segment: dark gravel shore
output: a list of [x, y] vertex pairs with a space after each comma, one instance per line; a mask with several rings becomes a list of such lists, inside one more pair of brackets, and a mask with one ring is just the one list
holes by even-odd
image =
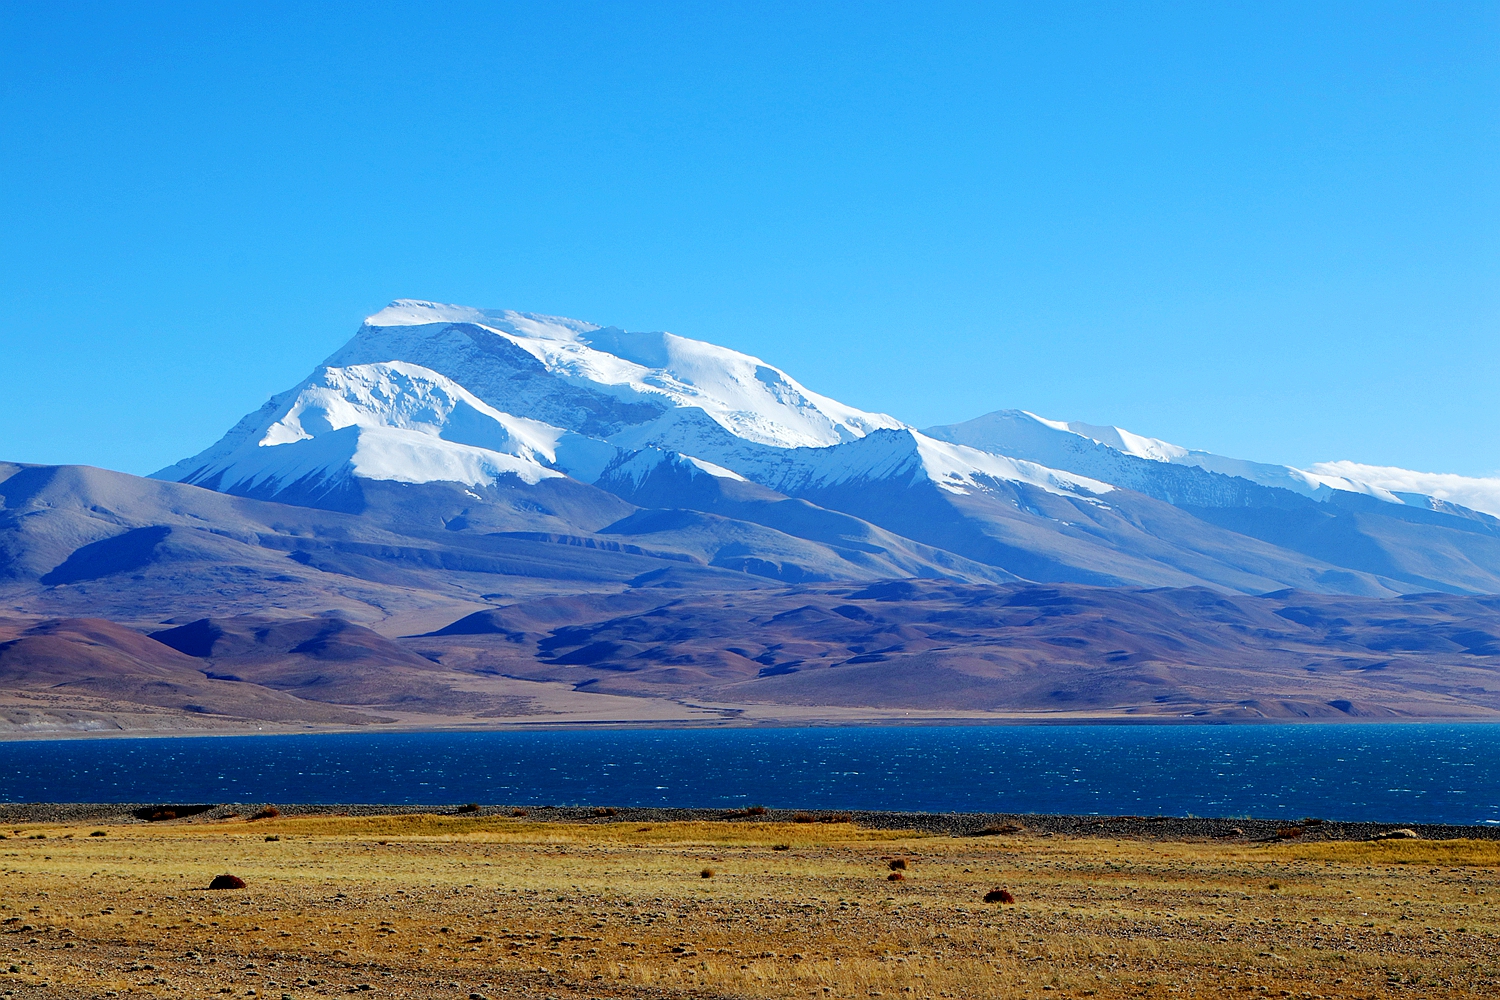
[[[425, 813], [472, 816], [526, 815], [530, 819], [563, 822], [650, 822], [728, 820], [736, 822], [851, 822], [867, 828], [920, 830], [926, 833], [962, 837], [1001, 835], [1100, 837], [1171, 841], [1212, 840], [1269, 841], [1294, 838], [1306, 841], [1359, 841], [1411, 835], [1421, 839], [1442, 840], [1466, 838], [1500, 840], [1500, 826], [1341, 822], [1307, 818], [1299, 821], [1243, 818], [1206, 818], [955, 813], [767, 809], [763, 811], [618, 807], [466, 806], [462, 805], [278, 804], [282, 816], [335, 815], [363, 816]], [[0, 803], [0, 825], [51, 823], [202, 823], [255, 814], [268, 803]], [[171, 812], [178, 818], [153, 819]]]

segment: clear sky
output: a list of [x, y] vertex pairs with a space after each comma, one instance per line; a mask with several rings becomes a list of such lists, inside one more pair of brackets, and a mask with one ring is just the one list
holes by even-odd
[[755, 353], [822, 393], [925, 426], [1010, 407], [1128, 429], [1233, 456], [1301, 464], [1336, 458], [1482, 476], [1500, 471], [1500, 6], [1493, 3], [865, 4], [766, 3], [92, 4], [3, 0], [0, 28], [0, 460], [89, 463], [144, 474], [202, 448], [274, 392], [290, 387], [353, 333], [362, 317], [399, 296], [553, 313], [636, 329], [665, 329]]

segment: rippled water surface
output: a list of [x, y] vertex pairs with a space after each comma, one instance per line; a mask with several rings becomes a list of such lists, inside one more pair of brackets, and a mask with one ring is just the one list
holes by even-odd
[[0, 801], [280, 802], [441, 804], [470, 801], [538, 805], [766, 806], [809, 808], [1273, 817], [1500, 824], [1500, 725], [1069, 726], [548, 731], [54, 740], [0, 743]]

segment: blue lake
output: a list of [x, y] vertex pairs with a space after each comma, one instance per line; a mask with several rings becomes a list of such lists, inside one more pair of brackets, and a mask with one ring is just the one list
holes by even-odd
[[1359, 725], [910, 727], [692, 730], [533, 731], [59, 740], [0, 742], [0, 801], [280, 802], [440, 804], [473, 801], [496, 804], [738, 807], [750, 804], [799, 808], [1216, 816], [1500, 824], [1500, 725], [1468, 724]]

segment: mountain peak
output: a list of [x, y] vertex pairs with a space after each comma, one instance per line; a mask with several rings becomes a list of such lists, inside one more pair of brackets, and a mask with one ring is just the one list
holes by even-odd
[[[332, 368], [402, 359], [446, 375], [501, 411], [525, 413], [553, 425], [605, 439], [632, 427], [642, 427], [674, 410], [700, 410], [735, 438], [775, 448], [820, 447], [858, 439], [873, 430], [905, 426], [889, 415], [862, 411], [806, 389], [787, 373], [750, 355], [711, 343], [664, 332], [635, 332], [560, 317], [503, 310], [486, 310], [414, 299], [397, 301], [369, 318], [352, 340], [324, 362]], [[668, 441], [666, 451], [682, 450]]]
[[383, 328], [462, 323], [484, 326], [516, 336], [540, 340], [574, 342], [583, 334], [600, 329], [597, 325], [565, 317], [505, 310], [486, 310], [467, 306], [416, 299], [398, 299], [365, 319], [365, 327]]

